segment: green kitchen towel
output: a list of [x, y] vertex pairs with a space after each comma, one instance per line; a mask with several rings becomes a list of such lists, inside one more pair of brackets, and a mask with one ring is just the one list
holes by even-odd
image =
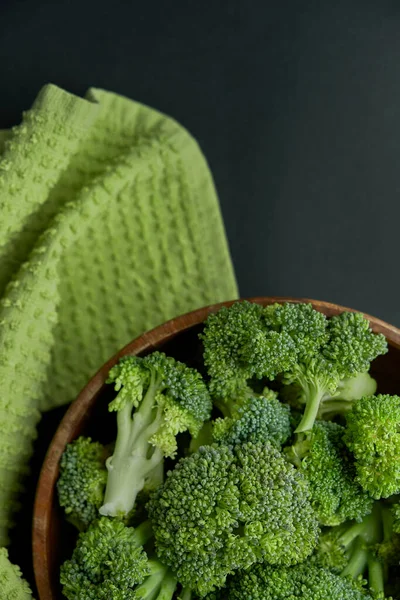
[[88, 379], [104, 361], [135, 336], [177, 315], [208, 304], [237, 297], [237, 289], [217, 197], [207, 164], [195, 140], [175, 121], [145, 106], [104, 90], [90, 89], [83, 100], [52, 85], [46, 85], [40, 92], [32, 108], [23, 115], [22, 123], [0, 137], [0, 378], [2, 389], [0, 400], [0, 546], [5, 545], [31, 452], [40, 411], [71, 401]]

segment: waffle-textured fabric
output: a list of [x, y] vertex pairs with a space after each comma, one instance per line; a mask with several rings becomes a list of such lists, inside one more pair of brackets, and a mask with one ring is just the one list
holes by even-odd
[[40, 92], [32, 108], [23, 115], [22, 123], [0, 137], [0, 545], [4, 545], [18, 497], [22, 477], [27, 468], [40, 411], [71, 401], [88, 379], [104, 361], [134, 337], [170, 318], [207, 304], [237, 297], [237, 289], [215, 189], [207, 164], [195, 140], [176, 122], [156, 111], [123, 97], [98, 89], [90, 89], [83, 100], [52, 85], [47, 85]]

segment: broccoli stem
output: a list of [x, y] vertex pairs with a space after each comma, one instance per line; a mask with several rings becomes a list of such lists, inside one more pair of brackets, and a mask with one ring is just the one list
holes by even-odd
[[341, 574], [343, 576], [350, 576], [355, 578], [362, 574], [368, 569], [368, 575], [369, 587], [377, 593], [384, 593], [384, 570], [383, 565], [379, 559], [375, 556], [373, 549], [382, 539], [382, 535], [385, 528], [384, 519], [384, 514], [379, 503], [375, 503], [371, 514], [364, 518], [363, 522], [354, 525], [340, 537], [340, 541], [345, 548], [349, 547], [356, 538], [354, 545], [351, 549], [351, 554], [350, 561]]
[[162, 586], [161, 590], [157, 596], [157, 600], [172, 600], [177, 585], [177, 581], [171, 571], [168, 571], [163, 579]]
[[138, 547], [142, 546], [148, 542], [152, 538], [153, 534], [151, 524], [149, 520], [143, 522], [135, 528], [135, 539], [137, 543]]
[[339, 400], [332, 399], [330, 400], [325, 400], [321, 403], [318, 414], [318, 417], [325, 418], [329, 418], [334, 416], [338, 414], [344, 414], [350, 410], [353, 405], [353, 401]]
[[192, 593], [191, 588], [187, 587], [184, 587], [180, 595], [178, 600], [191, 600], [192, 596]]
[[384, 593], [384, 575], [382, 562], [370, 553], [368, 557], [368, 573], [369, 587], [376, 593]]
[[[157, 561], [149, 561], [150, 570], [150, 574], [143, 583], [136, 588], [136, 596], [142, 600], [158, 600], [161, 586], [168, 570], [168, 568]], [[172, 598], [173, 592], [170, 597], [166, 596], [165, 600]]]
[[294, 433], [302, 433], [311, 430], [317, 417], [321, 402], [327, 390], [316, 382], [308, 382], [300, 382], [302, 387], [304, 396], [306, 399], [306, 406], [301, 420]]
[[152, 435], [158, 430], [161, 419], [162, 409], [156, 407], [155, 399], [161, 383], [152, 376], [148, 389], [144, 398], [138, 409], [132, 414], [132, 408], [129, 404], [117, 413], [117, 437], [113, 455], [106, 462], [108, 474], [105, 496], [103, 505], [100, 509], [100, 514], [108, 516], [123, 516], [129, 513], [135, 505], [137, 495], [144, 487], [146, 480], [150, 479], [156, 474], [156, 470], [163, 461], [162, 452], [157, 448], [153, 448], [149, 442]]
[[206, 421], [203, 426], [196, 438], [192, 438], [189, 447], [189, 452], [192, 453], [196, 452], [201, 446], [208, 445], [212, 444], [213, 440], [213, 421]]
[[364, 543], [361, 538], [357, 538], [354, 547], [350, 560], [346, 567], [345, 567], [341, 573], [343, 577], [349, 576], [355, 579], [356, 578], [365, 571], [368, 563], [368, 550], [364, 547]]

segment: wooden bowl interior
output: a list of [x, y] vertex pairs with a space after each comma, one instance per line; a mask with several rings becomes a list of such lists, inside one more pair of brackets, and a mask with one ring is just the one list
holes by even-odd
[[[58, 463], [66, 444], [82, 434], [87, 435], [104, 443], [110, 442], [115, 438], [116, 432], [115, 419], [111, 418], [107, 409], [108, 403], [114, 395], [112, 388], [104, 384], [109, 370], [121, 356], [128, 354], [144, 355], [156, 349], [162, 350], [168, 354], [195, 367], [201, 367], [202, 357], [198, 335], [202, 329], [202, 324], [207, 316], [220, 308], [222, 303], [196, 311], [173, 320], [138, 338], [115, 355], [93, 378], [70, 407], [63, 418], [50, 446], [43, 465], [38, 485], [34, 510], [33, 531], [33, 557], [35, 576], [40, 600], [59, 600], [63, 598], [59, 582], [59, 568], [62, 562], [70, 557], [77, 535], [76, 530], [66, 522], [56, 500], [55, 486], [58, 476]], [[384, 393], [400, 393], [400, 330], [372, 317], [368, 317], [374, 331], [384, 333], [389, 343], [389, 352], [375, 361], [370, 373], [378, 380], [378, 391]], [[265, 306], [276, 301], [305, 301], [312, 302], [313, 306], [328, 316], [340, 313], [344, 310], [352, 310], [336, 305], [304, 299], [280, 298], [254, 298], [253, 300]]]

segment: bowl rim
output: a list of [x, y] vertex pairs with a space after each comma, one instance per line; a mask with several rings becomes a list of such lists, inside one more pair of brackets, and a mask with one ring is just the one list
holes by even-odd
[[32, 538], [33, 568], [39, 600], [55, 600], [52, 588], [49, 561], [51, 550], [49, 546], [52, 509], [59, 461], [66, 444], [73, 439], [71, 432], [75, 431], [75, 426], [80, 423], [86, 411], [96, 400], [103, 388], [110, 369], [123, 356], [131, 354], [136, 355], [146, 351], [156, 350], [160, 342], [165, 342], [203, 322], [209, 314], [214, 313], [224, 306], [228, 307], [237, 302], [245, 300], [265, 305], [288, 302], [293, 303], [311, 303], [315, 309], [320, 310], [329, 317], [345, 311], [363, 314], [370, 322], [372, 330], [376, 333], [383, 333], [391, 346], [400, 349], [400, 329], [380, 319], [358, 310], [333, 303], [307, 298], [299, 298], [287, 296], [257, 296], [216, 303], [199, 308], [169, 320], [142, 334], [127, 344], [101, 366], [72, 402], [60, 422], [49, 446], [42, 465], [36, 489], [32, 526]]

